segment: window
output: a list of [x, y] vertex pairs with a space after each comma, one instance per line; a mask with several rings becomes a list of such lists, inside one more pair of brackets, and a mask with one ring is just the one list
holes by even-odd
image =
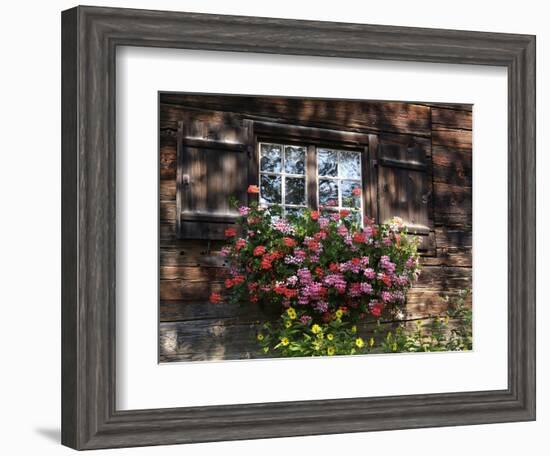
[[[308, 208], [330, 213], [345, 209], [357, 209], [358, 221], [363, 223], [364, 215], [381, 223], [395, 216], [401, 217], [411, 232], [422, 235], [421, 251], [434, 252], [435, 239], [432, 192], [431, 147], [429, 139], [420, 136], [357, 132], [337, 129], [251, 119], [235, 113], [204, 112], [189, 111], [189, 119], [178, 124], [177, 173], [175, 218], [177, 239], [225, 240], [225, 229], [234, 225], [239, 213], [228, 203], [233, 199], [249, 204], [255, 200], [265, 206], [280, 206], [284, 216], [298, 213]], [[260, 194], [247, 194], [247, 187], [252, 184], [258, 185]]]
[[306, 207], [307, 196], [306, 191], [306, 146], [266, 143], [259, 143], [260, 155], [260, 205], [280, 205], [283, 209], [283, 215], [297, 212]]
[[[283, 215], [296, 213], [309, 206], [313, 209], [319, 208], [322, 212], [333, 212], [342, 209], [358, 209], [358, 217], [360, 224], [363, 205], [362, 200], [362, 190], [363, 186], [361, 167], [362, 163], [361, 152], [331, 148], [268, 142], [260, 142], [258, 146], [259, 152], [259, 174], [260, 204], [267, 206], [280, 205], [283, 210]], [[308, 168], [306, 165], [308, 149], [316, 155], [317, 166]], [[310, 198], [308, 205], [307, 184], [308, 180], [315, 182], [315, 200]]]
[[321, 210], [330, 211], [345, 209], [358, 209], [359, 221], [361, 224], [362, 204], [362, 190], [361, 153], [357, 151], [351, 151], [322, 148], [317, 148], [318, 199], [318, 203]]

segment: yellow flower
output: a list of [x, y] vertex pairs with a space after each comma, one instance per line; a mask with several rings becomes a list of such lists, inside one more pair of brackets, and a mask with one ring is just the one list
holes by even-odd
[[362, 348], [364, 346], [364, 342], [362, 338], [361, 339], [360, 337], [355, 340], [355, 344], [358, 348]]
[[287, 329], [291, 327], [292, 326], [292, 322], [290, 320], [286, 320], [288, 321], [285, 321], [285, 326]]
[[449, 323], [449, 317], [447, 314], [445, 317], [445, 325], [448, 325]]
[[287, 310], [287, 314], [289, 317], [289, 318], [293, 320], [297, 318], [296, 310], [291, 307], [290, 306]]
[[311, 328], [312, 332], [315, 334], [316, 334], [320, 332], [321, 332], [321, 328], [318, 324], [314, 324]]
[[392, 345], [392, 351], [395, 351], [393, 352], [397, 351], [397, 344], [395, 341]]
[[332, 346], [327, 348], [327, 354], [330, 356], [334, 355], [335, 351], [334, 346], [333, 348]]
[[373, 346], [375, 342], [374, 338], [372, 336], [369, 340], [369, 346], [372, 347], [373, 347]]
[[422, 323], [419, 319], [418, 321], [417, 319], [416, 324], [418, 327], [422, 326]]
[[343, 311], [340, 309], [338, 309], [335, 313], [335, 315], [337, 319], [341, 319], [343, 315]]
[[355, 334], [357, 331], [357, 326], [355, 325], [354, 324], [351, 328], [351, 332]]
[[331, 341], [334, 339], [334, 335], [331, 333], [330, 332], [327, 336], [327, 339]]
[[281, 340], [281, 344], [284, 346], [287, 346], [289, 343], [289, 339], [285, 337], [284, 336]]
[[264, 339], [264, 335], [262, 333], [258, 333], [257, 335], [257, 339], [258, 341], [262, 341]]
[[267, 346], [263, 348], [263, 352], [266, 353], [268, 353], [269, 349], [269, 347]]
[[324, 338], [324, 334], [322, 332], [318, 332], [320, 333], [317, 333], [317, 337], [318, 339], [322, 339]]

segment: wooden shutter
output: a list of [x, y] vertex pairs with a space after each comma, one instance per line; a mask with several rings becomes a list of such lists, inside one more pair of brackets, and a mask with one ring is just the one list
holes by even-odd
[[179, 239], [200, 239], [217, 240], [225, 238], [224, 231], [235, 223], [238, 211], [230, 206], [230, 197], [246, 203], [248, 179], [248, 147], [246, 139], [247, 129], [243, 127], [242, 119], [232, 114], [217, 112], [189, 111], [185, 119], [178, 124], [178, 155], [176, 213], [176, 229]]
[[402, 218], [410, 232], [421, 235], [421, 242], [420, 250], [429, 253], [433, 253], [435, 248], [433, 227], [432, 206], [432, 187], [430, 159], [422, 146], [416, 145], [407, 146], [400, 144], [379, 144], [377, 150], [378, 184], [378, 221], [383, 222], [395, 216]]

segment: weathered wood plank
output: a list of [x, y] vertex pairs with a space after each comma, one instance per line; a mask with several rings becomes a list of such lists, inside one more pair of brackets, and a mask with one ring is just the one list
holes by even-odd
[[434, 146], [432, 151], [433, 157], [433, 181], [439, 183], [472, 187], [472, 153], [471, 149], [461, 149], [449, 148], [441, 146]]
[[188, 281], [201, 281], [222, 280], [227, 277], [227, 272], [226, 268], [202, 266], [160, 265], [160, 279], [173, 280], [180, 279]]
[[472, 267], [472, 235], [471, 228], [463, 227], [455, 227], [437, 226], [435, 229], [435, 235], [436, 255], [430, 256], [423, 256], [420, 260], [422, 265], [427, 266], [447, 266]]
[[434, 185], [434, 218], [437, 225], [455, 226], [456, 225], [471, 226], [472, 222], [472, 188], [435, 182]]
[[321, 99], [321, 100], [274, 97], [199, 95], [170, 94], [161, 94], [161, 128], [168, 126], [181, 115], [178, 106], [190, 108], [238, 113], [246, 117], [270, 120], [283, 120], [287, 123], [299, 123], [303, 125], [342, 129], [353, 131], [387, 131], [410, 134], [430, 136], [430, 107], [408, 103], [396, 102], [336, 100]]
[[439, 107], [433, 107], [431, 111], [432, 115], [432, 126], [442, 126], [448, 128], [468, 130], [472, 130], [472, 111], [464, 111]]
[[434, 126], [432, 133], [432, 144], [435, 146], [443, 146], [451, 148], [472, 150], [472, 132], [468, 130], [451, 129], [437, 126]]
[[160, 147], [159, 168], [160, 180], [174, 180], [174, 182], [176, 178], [177, 166], [177, 153], [175, 144], [173, 145], [162, 145], [162, 143]]
[[163, 222], [159, 224], [159, 237], [162, 245], [163, 242], [167, 241], [169, 242], [174, 241], [177, 239], [175, 222]]
[[260, 305], [251, 303], [233, 304], [223, 302], [217, 304], [213, 304], [207, 301], [186, 301], [173, 300], [171, 301], [160, 301], [160, 322], [177, 321], [185, 321], [215, 319], [225, 319], [229, 321], [246, 322], [251, 323], [261, 321], [268, 321], [280, 315], [280, 308], [274, 309], [266, 309]]
[[[235, 143], [241, 142], [242, 138], [242, 116], [237, 116], [231, 113], [225, 112], [221, 109], [217, 107], [211, 107], [201, 106], [200, 109], [187, 109], [182, 106], [160, 102], [160, 130], [177, 130], [177, 124], [180, 120], [186, 123], [186, 137], [200, 139], [214, 140]], [[223, 100], [223, 96], [217, 98]]]
[[418, 288], [427, 288], [439, 290], [457, 290], [471, 288], [472, 274], [471, 268], [467, 267], [447, 267], [425, 266], [421, 271], [418, 280], [413, 287]]
[[159, 208], [159, 215], [161, 224], [164, 222], [169, 223], [175, 223], [176, 219], [176, 201], [160, 201]]
[[257, 349], [254, 339], [260, 324], [249, 323], [237, 324], [229, 324], [224, 319], [218, 320], [197, 320], [182, 322], [160, 323], [160, 350], [161, 356], [172, 355], [179, 355], [179, 360], [198, 361], [228, 359], [248, 359], [253, 358]]
[[[270, 358], [271, 357], [260, 352], [255, 337], [261, 327], [261, 323], [233, 323], [223, 319], [215, 320], [208, 319], [183, 322], [168, 322], [160, 324], [160, 362], [192, 361], [207, 361], [241, 359]], [[384, 337], [388, 331], [393, 330], [400, 324], [404, 325], [408, 330], [415, 330], [418, 319], [426, 324], [432, 321], [430, 317], [416, 319], [410, 319], [399, 322], [382, 322], [378, 329], [377, 339]], [[367, 339], [374, 335], [375, 323], [368, 321], [358, 325], [358, 335]], [[456, 321], [450, 321], [450, 326], [456, 325]]]
[[227, 265], [227, 259], [220, 254], [220, 250], [224, 243], [220, 241], [200, 241], [180, 240], [171, 242], [161, 242], [160, 251], [160, 264], [164, 266], [203, 266], [207, 267], [211, 266], [218, 267], [222, 267]]
[[449, 103], [427, 102], [422, 102], [417, 104], [419, 104], [433, 108], [451, 109], [461, 111], [472, 112], [473, 104], [455, 103]]
[[165, 201], [176, 202], [176, 183], [175, 179], [161, 179], [159, 183], [159, 195], [161, 201]]
[[188, 280], [184, 279], [176, 279], [172, 280], [160, 280], [159, 285], [159, 294], [161, 300], [207, 300], [212, 292], [220, 293], [224, 291], [224, 283], [220, 281]]
[[[453, 289], [449, 290], [437, 289], [414, 288], [408, 291], [407, 297], [406, 314], [407, 318], [412, 319], [426, 318], [430, 316], [439, 315], [443, 315], [449, 308], [449, 304], [444, 299], [445, 296], [453, 297], [457, 297], [460, 290]], [[471, 297], [469, 297], [465, 304], [471, 307]]]

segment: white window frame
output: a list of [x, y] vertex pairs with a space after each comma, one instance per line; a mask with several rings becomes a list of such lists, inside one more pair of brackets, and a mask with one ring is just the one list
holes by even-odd
[[[363, 180], [364, 178], [362, 171], [362, 165], [363, 155], [360, 151], [340, 149], [323, 146], [316, 146], [316, 150], [317, 164], [316, 168], [317, 192], [317, 199], [319, 210], [326, 209], [328, 208], [337, 210], [346, 209], [359, 209], [361, 216], [361, 226], [363, 223], [363, 215], [364, 211], [363, 204], [363, 199], [361, 195], [359, 198], [359, 207], [342, 206], [342, 190], [341, 181], [350, 181], [359, 183], [362, 193], [364, 190], [365, 184]], [[321, 206], [320, 201], [320, 196], [319, 191], [321, 179], [328, 180], [335, 180], [338, 184], [338, 206]], [[340, 177], [340, 156], [342, 152], [349, 153], [355, 153], [359, 155], [359, 178], [354, 178]], [[337, 153], [337, 159], [338, 163], [337, 172], [337, 176], [324, 176], [319, 174], [319, 162], [318, 158], [320, 149], [335, 152]]]
[[[257, 141], [258, 165], [258, 173], [259, 179], [258, 186], [260, 190], [259, 199], [261, 205], [265, 207], [276, 206], [280, 206], [282, 209], [282, 215], [286, 215], [286, 208], [304, 209], [308, 209], [307, 166], [307, 158], [308, 144], [286, 144], [281, 142], [265, 141]], [[262, 187], [261, 182], [262, 175], [271, 176], [281, 176], [281, 203], [261, 203], [262, 197], [261, 191]], [[271, 145], [280, 146], [282, 151], [281, 158], [281, 172], [277, 172], [261, 171], [261, 162], [262, 154], [261, 149], [262, 145]], [[300, 178], [304, 180], [304, 197], [305, 203], [304, 205], [286, 204], [285, 200], [286, 194], [286, 177]], [[286, 147], [299, 147], [304, 149], [304, 174], [297, 174], [287, 173], [285, 169], [286, 153]]]

